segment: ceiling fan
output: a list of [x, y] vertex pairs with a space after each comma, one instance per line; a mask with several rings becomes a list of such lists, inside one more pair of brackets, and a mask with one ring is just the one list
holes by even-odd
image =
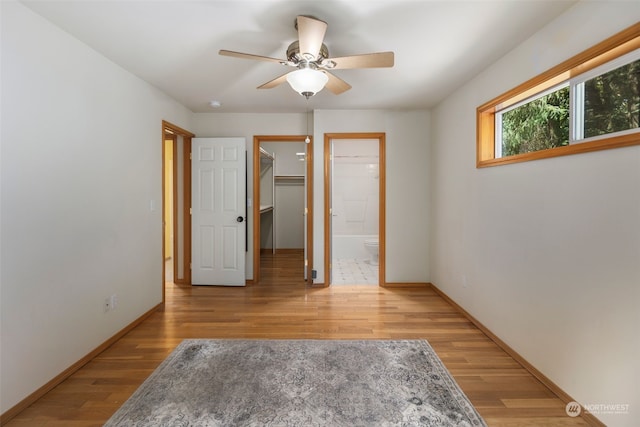
[[272, 62], [291, 67], [296, 69], [259, 86], [258, 89], [267, 89], [275, 87], [287, 81], [291, 87], [307, 99], [326, 87], [334, 94], [340, 94], [350, 89], [351, 85], [328, 71], [331, 70], [365, 68], [375, 68], [392, 67], [394, 63], [394, 52], [381, 52], [340, 57], [330, 58], [327, 47], [323, 42], [327, 27], [327, 23], [310, 16], [300, 15], [296, 18], [295, 24], [298, 34], [298, 40], [289, 45], [286, 60], [263, 56], [220, 49], [219, 54], [224, 56]]

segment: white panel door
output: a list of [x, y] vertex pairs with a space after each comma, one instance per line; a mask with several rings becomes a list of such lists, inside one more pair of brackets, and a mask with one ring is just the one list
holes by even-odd
[[246, 185], [245, 138], [193, 138], [192, 143], [192, 285], [212, 285], [245, 286]]

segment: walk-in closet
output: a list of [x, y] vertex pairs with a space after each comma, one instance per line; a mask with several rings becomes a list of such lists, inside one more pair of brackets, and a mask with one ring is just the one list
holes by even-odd
[[276, 240], [275, 231], [276, 227], [275, 208], [276, 204], [275, 189], [275, 153], [270, 153], [260, 146], [260, 235], [260, 249], [261, 253], [267, 250], [274, 254], [276, 253]]
[[305, 199], [305, 156], [306, 146], [304, 142], [270, 142], [262, 142], [260, 149], [260, 157], [261, 161], [260, 174], [260, 233], [261, 253], [285, 253], [302, 252], [305, 244], [305, 219], [304, 215]]

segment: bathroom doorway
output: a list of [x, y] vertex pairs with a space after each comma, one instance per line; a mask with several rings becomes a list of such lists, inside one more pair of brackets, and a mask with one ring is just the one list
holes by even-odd
[[325, 281], [331, 285], [384, 285], [384, 269], [385, 179], [385, 135], [377, 133], [355, 133], [351, 134], [325, 134]]

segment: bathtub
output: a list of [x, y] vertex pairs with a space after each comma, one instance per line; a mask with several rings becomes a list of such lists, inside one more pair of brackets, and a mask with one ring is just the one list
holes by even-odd
[[378, 235], [334, 235], [332, 238], [332, 259], [368, 259], [369, 256], [364, 246], [364, 241], [371, 239], [378, 238]]

